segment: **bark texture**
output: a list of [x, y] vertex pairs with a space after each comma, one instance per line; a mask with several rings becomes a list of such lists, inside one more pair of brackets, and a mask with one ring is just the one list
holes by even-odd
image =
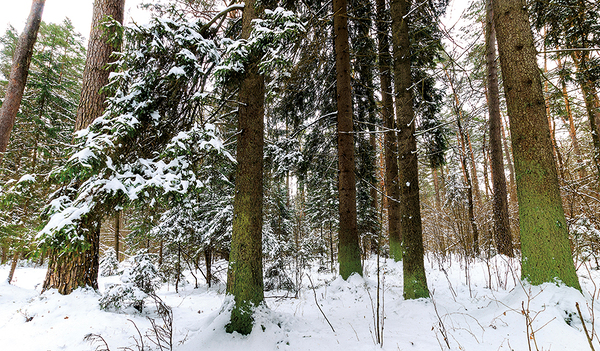
[[[109, 33], [103, 29], [102, 22], [109, 16], [122, 23], [124, 14], [125, 0], [95, 0], [94, 5], [91, 31], [83, 77], [81, 97], [77, 112], [76, 123], [76, 131], [85, 128], [104, 112], [106, 95], [100, 91], [108, 82], [109, 71], [106, 66], [110, 62], [112, 53], [120, 49], [120, 42], [109, 43], [108, 39], [115, 33]], [[70, 294], [75, 288], [88, 286], [97, 289], [98, 285], [97, 281], [99, 266], [100, 221], [102, 220], [102, 214], [90, 213], [80, 223], [77, 230], [85, 239], [87, 247], [83, 252], [72, 251], [59, 255], [55, 252], [51, 253], [46, 277], [43, 285], [43, 289], [57, 288], [60, 294]]]
[[404, 298], [411, 299], [429, 296], [425, 273], [423, 257], [424, 253], [420, 207], [415, 130], [415, 122], [413, 106], [411, 70], [411, 60], [409, 30], [406, 19], [410, 6], [410, 2], [406, 0], [391, 0], [392, 29], [394, 64], [394, 78], [396, 98], [395, 102], [396, 108], [398, 132], [398, 151], [400, 199], [400, 223], [404, 246], [403, 268], [404, 274]]
[[22, 99], [29, 71], [30, 64], [34, 46], [37, 36], [45, 3], [45, 0], [34, 0], [23, 32], [19, 37], [13, 58], [9, 80], [4, 101], [0, 110], [0, 164], [6, 150], [15, 121]]
[[399, 261], [402, 259], [402, 241], [399, 224], [399, 195], [398, 172], [396, 126], [393, 105], [391, 78], [391, 61], [389, 37], [389, 27], [387, 23], [389, 22], [389, 17], [385, 7], [385, 0], [377, 0], [376, 4], [377, 8], [377, 21], [379, 64], [381, 91], [381, 114], [385, 129], [384, 140], [385, 168], [385, 186], [387, 198], [385, 202], [387, 206], [388, 227], [390, 254], [394, 260]]
[[494, 239], [498, 253], [513, 257], [514, 253], [508, 213], [508, 198], [506, 180], [504, 169], [502, 146], [501, 125], [498, 78], [495, 47], [496, 43], [496, 38], [493, 23], [493, 13], [491, 0], [486, 0], [486, 57], [487, 79], [488, 103], [489, 116], [490, 156], [492, 172], [493, 194], [492, 200], [493, 212], [493, 217]]
[[351, 71], [349, 49], [347, 0], [333, 0], [336, 71], [337, 107], [338, 148], [338, 160], [339, 222], [339, 235], [338, 254], [339, 272], [343, 279], [347, 279], [352, 273], [362, 274], [362, 267], [357, 226], [356, 191], [354, 152], [353, 119], [351, 81]]
[[[264, 124], [264, 96], [265, 88], [264, 77], [258, 73], [258, 58], [251, 58], [240, 86], [239, 97], [238, 128], [240, 132], [237, 137], [237, 166], [235, 188], [233, 226], [227, 285], [227, 293], [233, 295], [235, 303], [231, 316], [231, 321], [226, 327], [227, 332], [237, 332], [247, 336], [252, 330], [253, 319], [252, 314], [254, 308], [263, 302], [262, 243], [263, 172]], [[251, 22], [258, 14], [257, 4], [255, 0], [247, 0], [243, 13], [242, 36], [246, 40], [250, 35], [252, 27]]]
[[558, 185], [557, 169], [553, 158], [552, 147], [546, 113], [539, 68], [536, 62], [536, 51], [528, 17], [527, 6], [523, 0], [493, 0], [494, 18], [507, 105], [510, 122], [518, 197], [522, 255], [522, 278], [535, 285], [558, 280], [569, 286], [581, 289], [579, 284], [570, 250], [567, 227]]
[[114, 51], [120, 50], [120, 41], [114, 42], [107, 40], [116, 33], [104, 30], [102, 24], [109, 16], [120, 23], [123, 23], [125, 0], [95, 0], [94, 5], [92, 23], [85, 66], [83, 74], [83, 82], [80, 103], [78, 107], [77, 113], [75, 130], [80, 130], [86, 128], [98, 117], [104, 112], [105, 107], [106, 94], [100, 91], [108, 82], [108, 78], [111, 71], [107, 65], [114, 60], [110, 57]]
[[82, 252], [72, 251], [64, 253], [61, 255], [51, 254], [49, 258], [48, 269], [43, 285], [43, 291], [50, 289], [57, 289], [60, 294], [67, 295], [79, 287], [89, 287], [98, 290], [99, 253], [99, 240], [89, 240], [92, 238], [99, 238], [100, 228], [100, 221], [91, 217], [87, 217], [80, 226], [79, 231], [80, 235], [85, 237], [89, 247]]

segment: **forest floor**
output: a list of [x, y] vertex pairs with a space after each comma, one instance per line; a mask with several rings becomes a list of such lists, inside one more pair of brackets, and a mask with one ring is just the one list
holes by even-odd
[[[519, 279], [519, 261], [497, 256], [493, 260], [469, 262], [452, 259], [441, 263], [430, 257], [426, 262], [427, 276], [432, 299], [404, 300], [402, 296], [402, 263], [381, 259], [381, 303], [383, 307], [383, 350], [554, 350], [592, 350], [576, 308], [578, 303], [589, 334], [593, 336], [593, 346], [600, 350], [600, 344], [596, 330], [600, 328], [600, 271], [581, 265], [578, 271], [584, 295], [574, 289], [547, 283], [541, 286], [523, 285]], [[377, 264], [375, 258], [365, 261], [366, 277], [353, 276], [347, 282], [328, 273], [319, 273], [317, 262], [303, 273], [302, 287], [297, 297], [282, 291], [266, 293], [267, 308], [259, 310], [255, 316], [255, 326], [251, 335], [227, 334], [223, 329], [229, 317], [223, 283], [208, 288], [202, 280], [195, 290], [193, 277], [188, 273], [188, 283], [176, 292], [173, 286], [163, 286], [157, 295], [173, 310], [173, 349], [178, 351], [195, 350], [234, 350], [255, 351], [278, 350], [352, 351], [377, 350], [375, 316], [377, 293]], [[83, 339], [90, 333], [102, 336], [111, 350], [160, 350], [151, 340], [152, 318], [162, 324], [156, 309], [149, 303], [143, 313], [117, 313], [100, 310], [98, 302], [100, 296], [97, 292], [79, 289], [67, 297], [50, 290], [40, 295], [45, 268], [18, 267], [12, 286], [4, 282], [10, 266], [0, 266], [0, 344], [1, 350], [22, 351], [67, 350], [71, 351], [106, 350], [98, 337], [94, 343]], [[107, 284], [118, 282], [119, 277], [100, 277], [100, 292], [104, 291]], [[323, 311], [317, 307], [315, 298]]]

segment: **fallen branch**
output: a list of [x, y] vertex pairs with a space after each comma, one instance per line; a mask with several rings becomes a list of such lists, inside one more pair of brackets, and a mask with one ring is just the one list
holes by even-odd
[[592, 340], [587, 329], [585, 322], [582, 316], [582, 314], [578, 303], [577, 301], [575, 305], [578, 312], [579, 317], [583, 326], [588, 342], [592, 351], [595, 351], [592, 341]]
[[334, 333], [335, 333], [335, 329], [334, 328], [326, 316], [324, 312], [321, 308], [318, 302], [315, 288], [312, 281], [311, 277], [308, 274], [307, 276], [311, 284], [311, 288], [313, 291], [315, 302], [318, 308], [322, 314]]

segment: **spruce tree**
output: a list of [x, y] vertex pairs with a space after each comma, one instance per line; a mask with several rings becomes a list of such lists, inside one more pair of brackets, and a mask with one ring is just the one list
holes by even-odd
[[497, 35], [499, 54], [511, 131], [517, 186], [522, 257], [522, 278], [535, 285], [558, 280], [581, 291], [570, 250], [567, 226], [559, 190], [556, 165], [554, 161], [540, 75], [536, 60], [536, 52], [526, 4], [523, 0], [493, 0], [494, 23]]

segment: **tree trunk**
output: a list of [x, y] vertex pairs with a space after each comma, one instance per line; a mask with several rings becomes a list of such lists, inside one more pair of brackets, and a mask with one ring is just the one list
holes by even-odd
[[381, 112], [385, 130], [384, 139], [385, 169], [385, 186], [387, 198], [385, 201], [388, 219], [388, 234], [391, 257], [396, 261], [402, 260], [402, 240], [400, 231], [398, 170], [396, 128], [395, 117], [393, 109], [393, 95], [391, 83], [391, 56], [389, 50], [389, 16], [385, 6], [385, 0], [377, 0], [377, 20], [379, 63], [381, 90]]
[[[77, 112], [75, 131], [88, 127], [90, 123], [104, 113], [106, 95], [99, 90], [107, 84], [110, 71], [106, 67], [110, 61], [112, 53], [120, 49], [120, 43], [108, 43], [107, 39], [112, 33], [106, 33], [102, 27], [102, 23], [108, 15], [122, 24], [123, 21], [125, 0], [95, 0], [93, 12], [92, 26], [83, 78], [81, 97]], [[89, 213], [80, 223], [77, 230], [82, 234], [89, 245], [88, 249], [83, 252], [70, 252], [59, 255], [55, 252], [51, 253], [43, 290], [57, 288], [60, 294], [68, 294], [77, 287], [89, 286], [97, 290], [98, 286], [97, 280], [99, 265], [100, 222], [102, 218], [101, 214]]]
[[79, 234], [83, 236], [90, 245], [88, 249], [82, 252], [71, 251], [58, 255], [54, 253], [50, 255], [49, 260], [47, 273], [43, 285], [43, 291], [54, 288], [61, 294], [65, 295], [69, 294], [74, 290], [80, 287], [90, 287], [96, 290], [98, 289], [99, 252], [99, 240], [92, 240], [91, 238], [99, 237], [100, 229], [100, 221], [91, 217], [87, 217], [82, 223], [79, 229]]
[[502, 148], [501, 122], [498, 77], [495, 51], [496, 39], [493, 21], [493, 17], [492, 0], [486, 0], [486, 57], [489, 122], [490, 146], [493, 192], [492, 204], [493, 208], [493, 217], [494, 239], [498, 253], [514, 258], [514, 253], [511, 233], [509, 219], [506, 179], [504, 171], [504, 166]]
[[15, 251], [11, 265], [11, 266], [7, 280], [8, 284], [11, 284], [14, 274], [16, 270], [17, 262], [18, 264], [19, 252], [17, 251]]
[[461, 161], [464, 178], [467, 189], [467, 198], [469, 222], [471, 226], [473, 249], [473, 253], [476, 257], [480, 253], [479, 244], [479, 232], [474, 213], [473, 189], [473, 185], [467, 164], [467, 157], [465, 132], [462, 127], [460, 113], [458, 113], [459, 106], [458, 103], [455, 107], [457, 111], [457, 122], [459, 138], [459, 143], [462, 149], [461, 154]]
[[109, 43], [107, 38], [115, 33], [106, 33], [102, 25], [103, 21], [109, 16], [120, 23], [123, 23], [125, 0], [95, 0], [93, 12], [92, 25], [88, 47], [86, 62], [83, 74], [83, 80], [80, 103], [77, 110], [75, 130], [80, 130], [86, 128], [97, 118], [103, 114], [105, 107], [106, 94], [99, 91], [108, 83], [109, 75], [112, 71], [106, 66], [115, 59], [110, 57], [114, 51], [120, 50], [120, 41]]
[[[507, 166], [509, 170], [509, 181], [508, 188], [510, 199], [513, 203], [517, 203], [516, 186], [514, 166], [511, 156], [512, 152], [507, 143], [508, 138], [507, 138], [503, 121], [501, 114], [501, 120], [500, 127], [502, 135], [502, 139], [504, 151], [504, 154], [506, 158]], [[506, 123], [508, 129], [508, 121]]]
[[[264, 137], [264, 98], [265, 88], [264, 77], [258, 73], [258, 63], [256, 58], [247, 65], [245, 74], [241, 82], [238, 99], [239, 103], [237, 147], [237, 169], [235, 185], [234, 212], [227, 287], [227, 293], [233, 295], [235, 302], [230, 321], [225, 330], [230, 333], [236, 331], [245, 336], [252, 331], [253, 309], [264, 301], [262, 263], [262, 219], [263, 197], [263, 159]], [[250, 35], [252, 28], [251, 22], [261, 10], [255, 0], [247, 0], [243, 12], [242, 38], [247, 39]]]
[[522, 256], [522, 278], [536, 285], [559, 280], [568, 286], [581, 290], [571, 255], [566, 221], [559, 190], [557, 171], [552, 152], [552, 146], [546, 114], [540, 74], [536, 61], [536, 51], [528, 16], [527, 7], [524, 0], [493, 0], [494, 23], [496, 30], [508, 112], [510, 120], [519, 210]]
[[[581, 150], [578, 141], [571, 106], [570, 100], [568, 95], [567, 86], [565, 80], [561, 78], [561, 87], [563, 98], [564, 99], [566, 116], [562, 117], [569, 126], [569, 133], [571, 138], [573, 150], [575, 154], [577, 165], [577, 169], [579, 174], [579, 178], [585, 178], [586, 174], [586, 168], [583, 162]], [[563, 69], [562, 63], [560, 57], [557, 58], [557, 63], [559, 71]]]
[[115, 229], [114, 234], [114, 247], [115, 253], [117, 260], [119, 260], [120, 242], [120, 217], [121, 211], [118, 211], [115, 213], [114, 224]]
[[31, 8], [24, 31], [19, 37], [16, 48], [14, 53], [12, 65], [4, 101], [0, 109], [0, 164], [6, 150], [19, 108], [21, 103], [28, 75], [32, 55], [38, 32], [45, 3], [45, 0], [33, 0]]
[[480, 252], [479, 247], [479, 232], [474, 213], [473, 192], [473, 183], [467, 167], [467, 147], [468, 135], [462, 127], [462, 110], [461, 112], [458, 96], [454, 88], [452, 79], [446, 69], [445, 73], [448, 79], [454, 98], [454, 108], [457, 121], [457, 125], [458, 129], [457, 134], [458, 143], [460, 147], [460, 156], [462, 169], [465, 183], [467, 188], [468, 215], [472, 233], [473, 251], [474, 255], [479, 255]]
[[347, 279], [352, 273], [362, 274], [362, 268], [357, 227], [356, 190], [354, 152], [353, 121], [350, 58], [349, 53], [347, 0], [333, 0], [334, 27], [336, 66], [337, 112], [338, 146], [338, 161], [339, 220], [339, 235], [338, 254], [339, 272], [343, 279]]
[[206, 281], [209, 288], [211, 287], [212, 283], [212, 249], [207, 247], [204, 251], [206, 270]]
[[391, 10], [394, 66], [394, 78], [396, 98], [395, 102], [397, 115], [399, 168], [400, 206], [400, 225], [403, 238], [404, 248], [403, 266], [404, 294], [405, 299], [413, 299], [429, 296], [424, 267], [424, 254], [418, 180], [418, 168], [415, 131], [415, 119], [413, 107], [411, 69], [411, 57], [409, 31], [406, 18], [409, 12], [410, 2], [406, 0], [391, 0]]
[[[586, 111], [588, 116], [593, 143], [593, 159], [597, 169], [598, 175], [600, 178], [600, 103], [595, 86], [595, 82], [585, 78], [578, 81], [580, 85], [584, 99]], [[579, 73], [582, 73], [586, 71], [588, 54], [584, 52], [578, 54], [575, 51], [572, 55], [574, 62]]]

